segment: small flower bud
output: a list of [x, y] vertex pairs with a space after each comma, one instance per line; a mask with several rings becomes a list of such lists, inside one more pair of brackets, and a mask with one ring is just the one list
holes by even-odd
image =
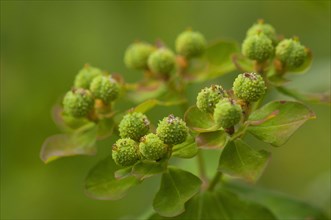
[[276, 32], [273, 26], [269, 24], [264, 23], [264, 21], [263, 20], [259, 20], [259, 21], [248, 29], [246, 35], [248, 37], [253, 36], [257, 34], [262, 33], [272, 41], [274, 45], [275, 45], [277, 41], [277, 37]]
[[242, 111], [240, 105], [236, 104], [237, 103], [233, 100], [228, 98], [226, 98], [217, 103], [214, 112], [214, 120], [216, 124], [225, 129], [233, 126], [240, 122], [242, 115]]
[[287, 70], [294, 70], [300, 67], [304, 64], [304, 63], [307, 58], [307, 53], [306, 48], [302, 45], [297, 40], [289, 39], [284, 39], [277, 45], [276, 50], [276, 56]]
[[245, 73], [238, 75], [233, 84], [233, 90], [235, 95], [239, 98], [245, 101], [250, 102], [254, 102], [260, 99], [265, 93], [266, 88], [265, 83], [263, 79], [259, 74], [253, 73]]
[[200, 32], [196, 32], [189, 30], [183, 32], [177, 37], [176, 42], [176, 52], [188, 58], [196, 57], [202, 54], [203, 53], [206, 46], [206, 41], [204, 37]]
[[152, 53], [149, 57], [148, 60], [148, 66], [149, 68], [152, 72], [160, 74], [169, 75], [175, 67], [175, 57], [174, 53], [170, 50], [166, 48], [160, 48]]
[[196, 104], [200, 111], [209, 113], [213, 113], [214, 111], [215, 106], [222, 98], [227, 97], [227, 94], [225, 90], [219, 85], [212, 85], [211, 87], [207, 87], [201, 90], [198, 95]]
[[153, 46], [147, 43], [141, 42], [137, 42], [139, 43], [134, 43], [129, 46], [126, 51], [124, 57], [124, 62], [127, 67], [131, 69], [143, 70], [147, 68], [147, 62], [148, 58], [150, 55], [155, 49]]
[[261, 62], [265, 61], [271, 57], [274, 53], [274, 48], [272, 44], [272, 41], [262, 33], [258, 33], [258, 34], [252, 36], [248, 36], [244, 41], [242, 45], [242, 51], [243, 55], [252, 60], [257, 60], [255, 61]]
[[76, 89], [74, 89], [66, 93], [66, 94], [63, 100], [63, 104], [64, 112], [68, 114], [69, 115], [76, 117], [83, 117], [87, 116], [90, 111], [92, 110], [94, 102], [94, 100], [90, 91], [80, 88]]
[[141, 141], [139, 145], [139, 150], [143, 157], [150, 160], [158, 160], [163, 158], [167, 152], [167, 144], [166, 146], [163, 142], [156, 134], [151, 133], [141, 138]]
[[119, 130], [121, 138], [130, 138], [136, 141], [139, 141], [141, 137], [145, 135], [149, 132], [149, 128], [150, 122], [147, 117], [147, 116], [139, 112], [133, 112], [124, 116], [122, 120], [119, 125]]
[[99, 77], [95, 77], [91, 83], [90, 88], [91, 93], [93, 94], [95, 98], [100, 99], [105, 103], [108, 104], [113, 101], [118, 97], [119, 93], [119, 87], [117, 82], [110, 76], [97, 76]]
[[188, 135], [188, 128], [183, 120], [178, 117], [176, 117], [173, 115], [169, 115], [169, 116], [164, 118], [163, 120], [159, 122], [156, 132], [159, 138], [166, 144], [174, 145], [182, 143], [185, 141]]
[[95, 77], [101, 75], [102, 73], [102, 71], [100, 69], [93, 67], [89, 65], [85, 65], [83, 69], [79, 71], [79, 72], [76, 76], [74, 82], [74, 87], [76, 88], [80, 88], [89, 89], [90, 85], [90, 84]]
[[134, 140], [128, 138], [124, 138], [116, 141], [112, 148], [112, 157], [117, 165], [124, 167], [130, 166], [136, 163], [140, 158], [139, 156], [138, 145]]

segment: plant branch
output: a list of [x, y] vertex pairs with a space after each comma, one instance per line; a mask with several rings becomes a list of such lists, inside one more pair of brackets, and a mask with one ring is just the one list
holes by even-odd
[[201, 179], [203, 183], [202, 184], [202, 188], [205, 189], [207, 188], [208, 183], [208, 179], [206, 173], [205, 164], [203, 156], [201, 152], [202, 151], [198, 151], [197, 158], [197, 160], [199, 172], [200, 179]]
[[217, 171], [210, 183], [208, 189], [209, 191], [213, 191], [217, 184], [217, 182], [218, 184], [222, 176], [222, 173], [218, 171]]

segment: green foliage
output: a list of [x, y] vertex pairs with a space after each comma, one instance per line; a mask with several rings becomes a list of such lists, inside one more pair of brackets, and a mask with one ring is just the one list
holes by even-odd
[[308, 120], [316, 117], [314, 113], [308, 108], [302, 104], [298, 102], [290, 101], [274, 101], [267, 104], [260, 109], [252, 113], [249, 118], [249, 124], [248, 131], [261, 140], [267, 143], [269, 143], [275, 146], [279, 146], [283, 145], [296, 130], [304, 123]]
[[191, 158], [197, 155], [198, 151], [197, 145], [193, 137], [189, 136], [186, 140], [186, 141], [180, 144], [174, 145], [172, 149], [172, 156], [182, 158]]
[[205, 191], [198, 194], [189, 201], [186, 206], [186, 212], [176, 217], [172, 218], [166, 218], [156, 214], [153, 215], [148, 219], [153, 220], [180, 219], [190, 220], [191, 219], [203, 220], [206, 219], [210, 220], [241, 219], [253, 219], [274, 220], [276, 219], [273, 213], [268, 209], [262, 205], [239, 198], [237, 195], [229, 191], [222, 189], [223, 190], [212, 191]]
[[191, 106], [186, 112], [184, 117], [186, 122], [188, 126], [192, 131], [200, 133], [205, 132], [216, 130], [217, 128], [214, 123], [213, 119], [211, 115], [207, 113], [205, 113], [199, 110], [196, 106]]
[[[144, 79], [134, 83], [128, 83], [118, 75], [112, 73], [112, 78], [94, 67], [86, 66], [78, 73], [72, 90], [64, 97], [63, 104], [54, 108], [53, 119], [65, 133], [49, 137], [42, 146], [41, 159], [46, 163], [62, 157], [78, 155], [92, 155], [96, 153], [95, 141], [112, 136], [116, 138], [111, 155], [101, 161], [89, 172], [85, 182], [86, 194], [95, 199], [116, 200], [122, 198], [133, 187], [154, 176], [161, 175], [161, 184], [153, 202], [153, 207], [156, 213], [149, 219], [304, 219], [311, 217], [325, 219], [324, 215], [318, 210], [306, 204], [256, 188], [235, 184], [234, 178], [242, 179], [254, 184], [262, 174], [271, 156], [270, 152], [249, 146], [244, 140], [247, 131], [263, 142], [276, 146], [282, 146], [296, 130], [315, 115], [310, 109], [300, 102], [283, 100], [269, 102], [260, 107], [266, 92], [274, 89], [297, 100], [319, 103], [330, 103], [330, 94], [309, 94], [295, 91], [285, 87], [287, 72], [305, 72], [313, 60], [310, 51], [295, 40], [284, 40], [278, 43], [275, 28], [260, 21], [248, 30], [242, 48], [243, 54], [239, 53], [238, 42], [220, 41], [208, 46], [203, 35], [198, 32], [186, 31], [180, 34], [176, 40], [176, 54], [159, 42], [156, 47], [148, 43], [139, 42], [130, 45], [125, 54], [124, 60], [127, 67], [144, 71]], [[238, 75], [233, 84], [233, 88], [227, 89], [218, 84], [203, 88], [197, 95], [196, 105], [189, 107], [190, 102], [186, 96], [186, 91], [189, 84], [204, 82], [231, 72], [236, 69], [243, 73]], [[180, 106], [184, 115], [184, 120], [171, 114], [161, 119], [156, 127], [148, 118], [149, 111], [156, 107], [165, 108], [169, 106]], [[206, 177], [203, 158], [200, 151], [207, 150], [221, 151], [215, 175], [212, 179]], [[173, 157], [183, 159], [198, 158], [199, 177], [173, 166]], [[123, 101], [135, 104], [132, 108], [124, 110], [115, 103]], [[122, 99], [118, 99], [120, 91]]]
[[156, 211], [163, 216], [170, 217], [180, 214], [185, 211], [184, 204], [199, 191], [200, 186], [201, 182], [200, 179], [189, 172], [173, 167], [168, 167], [168, 170], [162, 176], [160, 188], [153, 201], [153, 206]]
[[236, 193], [242, 198], [251, 202], [255, 202], [266, 207], [274, 214], [277, 219], [313, 219], [325, 220], [330, 219], [322, 211], [315, 207], [306, 203], [290, 197], [287, 195], [278, 192], [270, 191], [252, 186], [240, 184], [227, 183], [223, 186], [231, 191]]
[[114, 200], [122, 198], [127, 192], [131, 188], [140, 182], [133, 176], [126, 176], [117, 180], [113, 174], [116, 168], [116, 167], [111, 157], [107, 157], [107, 158], [99, 162], [88, 174], [85, 183], [86, 194], [91, 197], [95, 199], [104, 200]]
[[52, 136], [46, 139], [43, 144], [40, 154], [41, 159], [46, 163], [48, 163], [59, 158], [64, 157], [78, 155], [93, 155], [97, 152], [95, 146], [97, 135], [97, 127], [94, 123], [90, 123], [69, 134], [60, 134]]
[[229, 41], [219, 41], [212, 44], [207, 47], [204, 54], [201, 58], [200, 62], [196, 62], [192, 64], [192, 68], [195, 68], [191, 71], [194, 73], [194, 81], [200, 82], [213, 79], [221, 76], [231, 72], [235, 70], [235, 66], [232, 61], [231, 56], [235, 53], [239, 51], [238, 43]]
[[229, 175], [246, 179], [247, 181], [254, 182], [259, 178], [267, 164], [268, 160], [270, 156], [270, 153], [264, 150], [257, 151], [241, 140], [239, 139], [234, 141], [227, 144], [222, 153], [220, 158], [218, 170], [223, 173], [229, 174]]
[[223, 149], [226, 145], [228, 141], [228, 136], [224, 130], [219, 130], [217, 131], [201, 133], [196, 136], [196, 142], [199, 148], [206, 149]]

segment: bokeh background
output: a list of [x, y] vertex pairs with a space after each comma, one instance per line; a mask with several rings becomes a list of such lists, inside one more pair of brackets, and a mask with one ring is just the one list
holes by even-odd
[[[1, 219], [105, 219], [134, 218], [150, 210], [153, 194], [157, 191], [159, 178], [152, 179], [133, 189], [127, 197], [119, 201], [96, 201], [85, 196], [83, 189], [84, 179], [88, 171], [96, 162], [110, 153], [113, 138], [98, 143], [99, 153], [94, 157], [81, 156], [61, 159], [46, 165], [39, 159], [39, 150], [45, 138], [60, 132], [52, 121], [50, 112], [53, 105], [71, 86], [74, 76], [85, 63], [113, 72], [120, 72], [127, 81], [133, 82], [141, 77], [141, 73], [127, 70], [123, 63], [123, 52], [132, 41], [139, 39], [153, 42], [161, 38], [169, 47], [174, 48], [174, 40], [179, 32], [188, 27], [201, 31], [210, 42], [220, 39], [233, 39], [242, 42], [246, 31], [257, 19], [262, 18], [276, 27], [277, 31], [289, 37], [298, 36], [303, 44], [311, 48], [314, 55], [314, 62], [310, 71], [303, 75], [292, 77], [291, 87], [312, 92], [321, 92], [330, 89], [330, 1], [138, 1], [1, 1]], [[318, 118], [307, 123], [295, 134], [285, 146], [276, 149], [266, 146], [273, 154], [272, 160], [258, 184], [266, 188], [284, 192], [302, 200], [308, 201], [322, 208], [329, 213], [330, 201], [330, 107], [325, 105], [309, 105], [317, 114]], [[155, 123], [161, 114], [167, 115], [172, 111], [182, 114], [178, 109], [158, 108], [149, 115]], [[229, 88], [236, 74], [234, 73], [216, 81]], [[216, 166], [217, 158], [213, 157], [213, 153], [207, 152], [204, 157], [211, 157], [208, 168], [211, 173]], [[211, 82], [191, 87], [192, 102], [197, 91]], [[189, 169], [196, 169], [192, 158], [185, 167]], [[278, 94], [274, 94], [272, 98], [281, 98]]]

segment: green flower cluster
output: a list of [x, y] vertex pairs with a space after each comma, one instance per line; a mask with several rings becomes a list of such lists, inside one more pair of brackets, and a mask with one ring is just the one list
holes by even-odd
[[188, 134], [188, 129], [184, 121], [181, 119], [172, 115], [165, 118], [160, 122], [156, 130], [156, 134], [152, 133], [149, 133], [150, 127], [150, 123], [146, 115], [138, 112], [132, 112], [125, 115], [119, 125], [119, 130], [121, 139], [117, 140], [112, 149], [112, 156], [116, 164], [120, 166], [129, 166], [133, 165], [140, 160], [149, 160], [158, 161], [166, 157], [169, 150], [173, 145], [179, 144], [185, 141]]
[[[177, 65], [176, 56], [174, 52], [168, 48], [164, 46], [154, 46], [148, 43], [144, 42], [135, 42], [128, 47], [125, 53], [124, 58], [124, 62], [127, 67], [131, 69], [142, 70], [148, 70], [156, 74], [161, 75], [169, 75], [175, 70]], [[175, 44], [176, 52], [180, 55], [188, 59], [200, 56], [204, 52], [206, 45], [206, 41], [204, 37], [201, 33], [192, 31], [193, 30], [188, 30], [181, 33], [177, 38]]]
[[74, 82], [74, 86], [72, 90], [68, 91], [64, 97], [63, 102], [63, 106], [64, 114], [74, 117], [78, 118], [83, 117], [87, 117], [89, 113], [93, 111], [95, 100], [100, 99], [105, 105], [109, 105], [118, 98], [120, 90], [120, 86], [111, 76], [104, 73], [99, 69], [86, 64], [79, 72], [76, 76]]
[[307, 52], [308, 50], [296, 39], [284, 39], [279, 42], [274, 27], [269, 24], [265, 24], [262, 19], [258, 21], [258, 22], [248, 29], [245, 40], [243, 42], [242, 47], [242, 51], [243, 55], [252, 60], [262, 63], [266, 61], [275, 57], [277, 59], [281, 62], [283, 68], [287, 70], [294, 70], [298, 69], [303, 66], [308, 56]]
[[233, 96], [230, 91], [229, 94], [225, 91], [221, 85], [214, 85], [205, 88], [200, 91], [197, 97], [196, 105], [199, 110], [208, 114], [212, 114], [215, 122], [218, 126], [226, 129], [234, 126], [239, 123], [242, 117], [242, 111], [240, 103], [243, 101], [247, 103], [256, 101], [260, 99], [265, 93], [266, 88], [265, 83], [263, 79], [259, 74], [253, 73], [245, 73], [238, 75], [234, 82], [232, 90], [233, 92]]

